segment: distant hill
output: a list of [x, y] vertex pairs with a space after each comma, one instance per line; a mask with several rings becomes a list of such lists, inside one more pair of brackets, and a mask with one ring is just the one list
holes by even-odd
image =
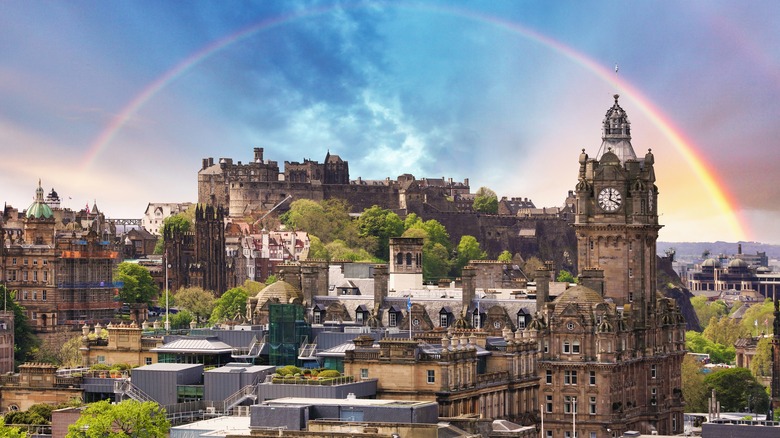
[[709, 251], [712, 256], [716, 256], [720, 254], [731, 255], [738, 253], [738, 244], [742, 244], [742, 254], [754, 254], [757, 252], [766, 252], [769, 259], [780, 259], [780, 245], [766, 244], [755, 242], [725, 242], [721, 241], [711, 242], [663, 242], [659, 241], [657, 244], [657, 250], [659, 255], [663, 255], [668, 248], [675, 248], [677, 257], [700, 257], [704, 251]]

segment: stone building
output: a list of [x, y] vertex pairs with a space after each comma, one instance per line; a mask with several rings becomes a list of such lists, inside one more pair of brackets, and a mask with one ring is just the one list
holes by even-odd
[[86, 320], [100, 320], [112, 318], [118, 305], [113, 299], [116, 291], [113, 281], [113, 274], [120, 257], [113, 227], [97, 209], [96, 205], [92, 207], [92, 211], [86, 210], [74, 214], [67, 224], [58, 221], [56, 212], [49, 205], [58, 205], [52, 199], [44, 200], [44, 192], [39, 181], [35, 200], [27, 209], [21, 219], [5, 216], [3, 230], [0, 234], [0, 274], [8, 289], [17, 291], [16, 299], [25, 308], [33, 329], [37, 331], [51, 331], [62, 325], [80, 326]]
[[25, 411], [33, 405], [43, 403], [55, 405], [82, 398], [83, 390], [78, 384], [74, 385], [74, 380], [61, 378], [56, 375], [56, 366], [44, 363], [26, 363], [19, 366], [19, 374], [0, 376], [0, 411], [5, 412], [12, 411]]
[[14, 326], [15, 318], [13, 312], [5, 311], [0, 311], [0, 374], [6, 374], [14, 371]]

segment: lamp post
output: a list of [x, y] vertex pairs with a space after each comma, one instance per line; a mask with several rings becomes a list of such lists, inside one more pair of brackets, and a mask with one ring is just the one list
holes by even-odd
[[166, 332], [170, 330], [169, 313], [169, 294], [168, 275], [168, 271], [169, 267], [167, 250], [164, 255], [165, 273], [165, 298], [166, 314], [164, 326]]

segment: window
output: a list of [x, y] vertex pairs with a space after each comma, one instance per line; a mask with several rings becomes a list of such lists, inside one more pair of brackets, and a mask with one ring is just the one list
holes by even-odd
[[517, 325], [518, 329], [525, 329], [526, 325], [526, 323], [525, 314], [521, 313], [517, 315]]
[[656, 399], [657, 393], [657, 388], [653, 387], [652, 389], [651, 387], [651, 397], [650, 404], [653, 406], [657, 405], [657, 397]]
[[427, 370], [427, 382], [428, 384], [432, 384], [435, 383], [435, 370]]
[[579, 341], [574, 341], [572, 347], [572, 353], [575, 354], [579, 354], [580, 352], [580, 345]]
[[26, 282], [27, 280], [28, 282], [28, 271], [23, 271], [22, 274], [22, 280]]
[[46, 301], [47, 299], [47, 291], [45, 290], [43, 290], [41, 291], [42, 301]]
[[676, 415], [672, 415], [672, 432], [677, 432], [677, 417]]
[[395, 327], [397, 324], [397, 313], [395, 312], [391, 312], [388, 314], [389, 320], [389, 326], [391, 327]]
[[567, 385], [576, 385], [577, 383], [577, 371], [575, 370], [565, 370], [564, 375], [564, 384]]
[[33, 259], [33, 265], [37, 265], [38, 264], [38, 260], [37, 259]]
[[12, 258], [12, 265], [16, 265], [17, 264], [17, 260], [14, 256], [14, 258]]
[[45, 259], [43, 259], [42, 262], [43, 265], [47, 265], [47, 260]]
[[591, 415], [595, 415], [596, 413], [597, 404], [596, 403], [596, 397], [590, 397], [589, 410], [589, 414]]
[[590, 371], [589, 374], [589, 384], [592, 385], [596, 385], [596, 372], [594, 371]]
[[546, 384], [551, 384], [553, 383], [553, 379], [552, 370], [546, 370]]
[[632, 251], [633, 249], [633, 241], [629, 240], [629, 251]]
[[590, 438], [597, 438], [597, 436], [596, 432], [590, 432]]
[[480, 315], [478, 311], [476, 311], [473, 315], [472, 319], [472, 323], [473, 327], [478, 328], [482, 327], [481, 326], [481, 320]]
[[356, 323], [362, 325], [364, 321], [364, 316], [363, 312], [359, 311], [357, 312], [356, 313]]
[[32, 312], [32, 318], [30, 319], [34, 320], [37, 320], [37, 312]]
[[564, 396], [564, 413], [568, 413], [566, 414], [572, 413], [572, 407], [573, 397], [571, 396]]
[[443, 329], [444, 328], [448, 327], [448, 316], [446, 313], [442, 313], [441, 315], [440, 313], [440, 325]]
[[364, 368], [363, 367], [360, 371], [361, 380], [362, 379], [367, 379], [368, 377], [368, 369]]
[[651, 364], [651, 377], [652, 379], [656, 379], [657, 375], [657, 371], [656, 366], [654, 363], [652, 366]]
[[564, 354], [570, 354], [571, 352], [571, 346], [569, 341], [567, 340], [566, 339], [563, 343], [562, 350]]
[[553, 438], [553, 431], [549, 430], [547, 430], [546, 433], [546, 438]]
[[28, 300], [29, 298], [29, 292], [26, 290], [24, 290], [23, 293], [24, 300]]
[[546, 402], [545, 406], [546, 410], [547, 413], [551, 413], [553, 410], [553, 396], [551, 395], [546, 395]]
[[145, 365], [151, 365], [152, 363], [152, 358], [150, 357], [145, 357]]
[[43, 273], [43, 280], [44, 282], [48, 282], [48, 271], [44, 270]]
[[628, 268], [628, 274], [629, 278], [633, 278], [633, 270], [632, 268]]
[[33, 301], [36, 301], [38, 295], [36, 290], [33, 290], [32, 297], [33, 297]]
[[97, 358], [97, 362], [100, 363], [105, 363], [105, 356], [98, 355]]
[[543, 351], [544, 353], [548, 353], [549, 349], [549, 345], [547, 340], [545, 340], [543, 346]]
[[314, 311], [313, 314], [313, 320], [314, 318], [313, 324], [320, 324], [322, 323], [321, 318], [321, 312], [319, 311]]
[[594, 248], [594, 243], [595, 242], [591, 241], [590, 240], [589, 245], [590, 250], [593, 250]]
[[33, 271], [33, 281], [36, 282], [38, 281], [38, 271]]
[[628, 295], [628, 300], [629, 302], [633, 302], [633, 292], [629, 292]]
[[28, 259], [26, 258], [23, 259], [23, 264], [26, 265], [28, 265]]

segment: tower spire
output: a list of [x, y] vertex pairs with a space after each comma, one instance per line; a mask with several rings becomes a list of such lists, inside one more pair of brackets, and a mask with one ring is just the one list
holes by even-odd
[[619, 95], [615, 93], [613, 106], [607, 110], [602, 125], [602, 143], [597, 154], [597, 159], [599, 159], [606, 153], [610, 151], [619, 157], [621, 164], [628, 160], [636, 160], [637, 157], [631, 144], [630, 122], [626, 113], [618, 103]]

